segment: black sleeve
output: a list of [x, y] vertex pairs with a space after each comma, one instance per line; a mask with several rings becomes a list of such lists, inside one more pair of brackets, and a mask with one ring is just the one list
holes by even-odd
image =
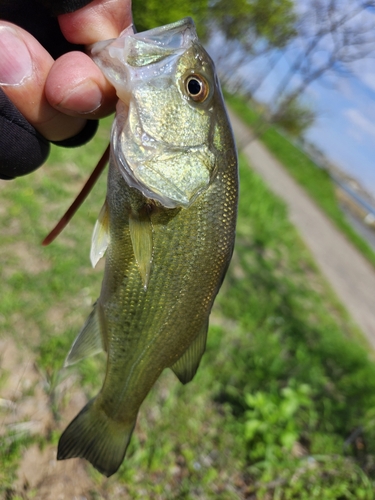
[[[24, 117], [7, 97], [0, 88], [0, 179], [7, 180], [30, 173], [42, 165], [47, 159], [50, 149], [50, 144]], [[91, 139], [96, 133], [98, 126], [98, 120], [88, 120], [86, 125], [80, 133], [63, 141], [53, 142], [54, 144], [64, 147], [75, 147], [83, 145]]]
[[[35, 128], [29, 123], [0, 89], [0, 179], [9, 179], [32, 172], [44, 163], [48, 156], [50, 148], [49, 142], [37, 132]], [[91, 0], [0, 0], [0, 19], [11, 22], [21, 27], [33, 35], [55, 59], [67, 52], [74, 50], [83, 50], [83, 46], [73, 45], [65, 39], [60, 31], [56, 15], [74, 11], [88, 4]], [[98, 120], [88, 120], [86, 125], [80, 133], [73, 137], [55, 144], [65, 147], [76, 147], [88, 142], [94, 135], [98, 126]]]
[[73, 45], [67, 41], [61, 33], [56, 15], [75, 11], [91, 2], [93, 0], [0, 0], [0, 19], [8, 21], [21, 27], [34, 36], [52, 56], [55, 59], [67, 52], [73, 50], [83, 50], [82, 46]]
[[57, 15], [65, 13], [73, 12], [83, 7], [91, 2], [93, 0], [39, 0], [53, 15]]
[[29, 123], [5, 95], [0, 89], [0, 179], [11, 179], [17, 176], [24, 175], [34, 170], [44, 163], [49, 154], [50, 146], [47, 140], [42, 137]]

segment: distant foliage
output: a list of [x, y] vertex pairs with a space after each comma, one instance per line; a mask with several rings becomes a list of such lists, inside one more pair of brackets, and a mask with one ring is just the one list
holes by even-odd
[[266, 41], [271, 47], [283, 47], [296, 33], [294, 26], [296, 21], [296, 15], [294, 11], [294, 2], [290, 0], [270, 0], [266, 2], [262, 0], [233, 0], [229, 2], [225, 0], [218, 0], [211, 2], [207, 0], [182, 0], [178, 2], [167, 0], [160, 2], [156, 0], [147, 0], [143, 2], [133, 1], [133, 19], [138, 31], [142, 31], [173, 22], [188, 16], [192, 17], [197, 25], [199, 35], [205, 39], [209, 30], [220, 30], [228, 40], [237, 40], [244, 44], [246, 49], [255, 50], [254, 43], [261, 38]]
[[260, 38], [264, 39], [268, 44], [274, 47], [283, 47], [291, 37], [295, 36], [296, 32], [294, 27], [296, 20], [296, 15], [294, 11], [294, 2], [291, 0], [270, 0], [266, 2], [263, 0], [232, 0], [230, 3], [226, 0], [218, 0], [212, 4], [211, 12], [213, 21], [218, 29], [220, 29], [228, 40], [237, 40], [241, 42], [246, 49], [254, 50], [254, 43]]
[[182, 0], [177, 2], [174, 0], [165, 0], [161, 2], [157, 0], [135, 1], [132, 6], [133, 16], [134, 23], [138, 31], [143, 31], [174, 22], [189, 16], [193, 18], [197, 25], [198, 33], [202, 35], [202, 28], [201, 21], [207, 17], [208, 7], [208, 0]]
[[316, 115], [314, 111], [308, 106], [303, 104], [298, 100], [297, 99], [287, 102], [285, 106], [281, 105], [279, 111], [273, 118], [273, 123], [280, 127], [293, 136], [296, 137], [302, 136], [305, 131], [314, 123]]

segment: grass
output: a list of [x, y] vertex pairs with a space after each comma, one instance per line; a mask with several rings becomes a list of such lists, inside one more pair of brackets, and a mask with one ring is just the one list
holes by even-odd
[[[260, 139], [273, 154], [284, 166], [287, 170], [306, 191], [317, 204], [335, 224], [338, 228], [357, 248], [367, 259], [375, 268], [375, 253], [371, 247], [352, 227], [348, 222], [339, 205], [335, 193], [335, 188], [333, 183], [327, 170], [319, 168], [305, 153], [295, 146], [274, 127], [270, 126], [261, 134]], [[256, 127], [259, 123], [259, 115], [247, 105], [244, 99], [239, 96], [227, 95], [227, 101], [230, 106], [249, 126]]]
[[[375, 367], [365, 347], [356, 342], [358, 332], [318, 272], [312, 258], [288, 220], [285, 205], [271, 193], [241, 157], [241, 192], [236, 249], [228, 274], [213, 310], [206, 353], [194, 381], [183, 387], [169, 370], [163, 374], [143, 405], [127, 456], [118, 473], [108, 481], [87, 466], [93, 486], [84, 495], [91, 500], [118, 497], [126, 499], [212, 499], [229, 500], [241, 498], [284, 500], [293, 499], [373, 499], [375, 470]], [[1, 241], [0, 321], [1, 335], [15, 339], [21, 351], [31, 350], [39, 371], [43, 376], [55, 419], [47, 435], [12, 442], [2, 438], [0, 453], [0, 499], [28, 498], [28, 493], [14, 486], [18, 462], [32, 442], [55, 447], [60, 431], [68, 423], [64, 416], [75, 391], [82, 387], [88, 398], [98, 393], [105, 368], [103, 356], [91, 358], [64, 372], [60, 370], [72, 341], [83, 323], [99, 293], [102, 271], [91, 269], [88, 258], [91, 230], [104, 198], [105, 182], [103, 178], [68, 228], [50, 247], [43, 248], [38, 244], [64, 210], [104, 148], [108, 131], [108, 120], [93, 143], [76, 151], [54, 149], [48, 164], [33, 175], [0, 185], [2, 209], [0, 213]], [[62, 397], [58, 397], [61, 381], [72, 375], [78, 379]], [[0, 396], [7, 383], [7, 372], [0, 375]], [[1, 435], [9, 436], [8, 427], [1, 425]]]

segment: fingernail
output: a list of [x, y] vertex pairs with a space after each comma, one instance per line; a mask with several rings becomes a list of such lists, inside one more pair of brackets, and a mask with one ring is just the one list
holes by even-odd
[[31, 76], [33, 71], [33, 66], [31, 57], [28, 49], [22, 39], [18, 37], [16, 33], [13, 29], [6, 26], [0, 26], [0, 85], [18, 85], [22, 83], [24, 79]]
[[95, 110], [99, 108], [102, 102], [102, 93], [96, 82], [89, 80], [80, 84], [69, 94], [62, 100], [58, 106], [58, 108], [79, 113], [86, 114], [94, 112]]

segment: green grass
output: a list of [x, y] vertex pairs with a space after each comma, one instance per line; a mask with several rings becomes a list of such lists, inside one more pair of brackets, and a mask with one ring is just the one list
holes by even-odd
[[[302, 499], [374, 499], [373, 484], [375, 476], [375, 368], [364, 345], [357, 342], [358, 332], [318, 272], [311, 257], [288, 220], [285, 205], [270, 193], [262, 181], [241, 159], [241, 192], [236, 249], [228, 274], [213, 310], [206, 353], [194, 381], [183, 387], [169, 370], [164, 373], [144, 403], [126, 458], [118, 473], [109, 482], [88, 466], [94, 488], [85, 497], [92, 499], [109, 498], [171, 500], [266, 498], [275, 500]], [[99, 293], [102, 271], [91, 269], [88, 256], [91, 232], [106, 192], [104, 177], [66, 230], [50, 247], [42, 248], [39, 243], [68, 205], [105, 145], [109, 121], [90, 146], [74, 151], [54, 150], [49, 162], [43, 169], [23, 179], [0, 185], [0, 194], [4, 210], [0, 211], [1, 243], [0, 320], [1, 336], [15, 338], [21, 351], [32, 350], [38, 370], [43, 374], [55, 421], [48, 435], [21, 441], [11, 449], [3, 439], [0, 455], [0, 498], [22, 498], [26, 493], [12, 488], [18, 462], [31, 441], [55, 447], [59, 434], [68, 422], [63, 417], [74, 391], [82, 387], [89, 398], [98, 392], [105, 369], [104, 356], [91, 358], [63, 372], [61, 368], [72, 341], [83, 323]], [[58, 397], [59, 382], [74, 373], [78, 378], [62, 399]], [[5, 371], [0, 378], [0, 395], [8, 380]], [[0, 426], [2, 434], [9, 432]]]
[[[265, 145], [315, 201], [326, 214], [336, 225], [339, 229], [358, 249], [368, 260], [375, 268], [375, 253], [365, 240], [356, 232], [348, 222], [339, 206], [335, 193], [335, 188], [327, 170], [319, 168], [305, 153], [295, 146], [274, 127], [271, 126], [266, 128], [265, 132], [260, 135], [260, 139]], [[259, 125], [259, 115], [247, 105], [244, 99], [238, 96], [231, 96], [227, 95], [226, 98], [229, 105], [243, 120], [247, 124], [252, 127]]]

